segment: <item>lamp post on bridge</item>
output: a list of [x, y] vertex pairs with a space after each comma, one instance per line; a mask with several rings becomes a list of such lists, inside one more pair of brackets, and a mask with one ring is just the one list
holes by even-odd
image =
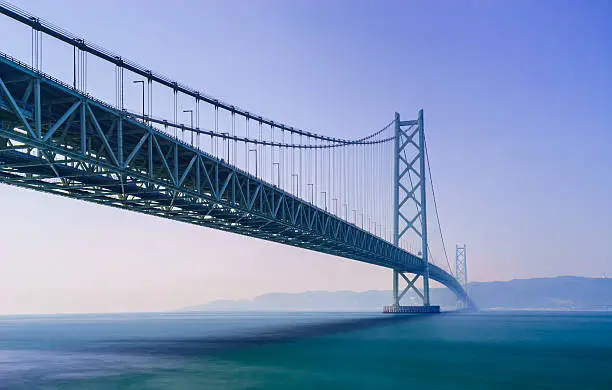
[[134, 83], [132, 84], [142, 84], [142, 110], [143, 122], [145, 122], [145, 82], [142, 80], [136, 80], [132, 82]]
[[281, 188], [280, 187], [280, 163], [278, 162], [273, 162], [273, 167], [276, 166], [277, 168], [277, 187]]
[[324, 201], [324, 210], [327, 211], [327, 193], [326, 191], [322, 191], [321, 194], [323, 195]]
[[[294, 192], [295, 195], [299, 197], [299, 175], [295, 173], [291, 175], [292, 179], [292, 192], [293, 190], [293, 183], [295, 182], [295, 185], [296, 189]], [[294, 181], [293, 180], [294, 176], [296, 180]]]
[[258, 156], [257, 149], [249, 149], [249, 153], [252, 152], [256, 153], [255, 154], [255, 177], [259, 178], [258, 177]]
[[309, 183], [306, 185], [310, 187], [310, 200], [311, 204], [314, 204], [314, 185], [313, 183]]
[[230, 134], [229, 132], [223, 132], [219, 134], [223, 135], [221, 136], [225, 136], [227, 137], [222, 137], [223, 141], [226, 142], [227, 142], [227, 162], [229, 165], [230, 161], [230, 149], [229, 138], [228, 138]]
[[190, 113], [190, 126], [191, 132], [190, 130], [191, 136], [191, 146], [193, 146], [193, 110], [191, 109], [187, 109], [189, 110], [183, 110], [184, 113]]

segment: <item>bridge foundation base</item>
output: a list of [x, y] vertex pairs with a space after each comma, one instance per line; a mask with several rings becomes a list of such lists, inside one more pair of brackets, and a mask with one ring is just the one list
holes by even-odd
[[393, 305], [383, 306], [383, 313], [396, 314], [435, 314], [440, 313], [440, 306], [433, 305], [427, 306], [409, 306]]

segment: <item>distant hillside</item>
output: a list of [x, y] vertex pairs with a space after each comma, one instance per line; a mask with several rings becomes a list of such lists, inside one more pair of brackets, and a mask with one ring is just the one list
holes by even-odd
[[517, 309], [521, 308], [534, 309], [566, 309], [589, 310], [612, 309], [612, 278], [592, 278], [565, 276], [552, 278], [517, 279], [506, 282], [477, 282], [469, 284], [470, 293], [479, 306], [485, 308], [502, 308]]
[[[551, 278], [519, 279], [503, 282], [474, 282], [469, 285], [470, 294], [480, 309], [556, 309], [579, 310], [612, 310], [612, 279], [562, 276]], [[370, 291], [362, 292], [340, 291], [334, 292], [320, 291], [299, 293], [271, 293], [261, 295], [251, 300], [232, 301], [228, 300], [221, 300], [182, 309], [192, 311], [287, 311], [291, 310], [308, 311], [380, 311], [382, 306], [391, 303], [391, 291]], [[431, 291], [432, 302], [445, 307], [452, 307], [456, 304], [452, 292], [442, 288], [436, 288]], [[403, 304], [420, 304], [415, 294], [408, 294], [402, 301]]]

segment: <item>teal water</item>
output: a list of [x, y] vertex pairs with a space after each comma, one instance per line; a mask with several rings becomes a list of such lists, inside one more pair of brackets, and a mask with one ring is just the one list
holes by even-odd
[[414, 388], [449, 389], [612, 389], [612, 313], [555, 313], [529, 312], [491, 313], [447, 314], [426, 317], [373, 314], [273, 313], [243, 314], [205, 314], [183, 313], [62, 316], [22, 316], [0, 317], [0, 388], [5, 389], [382, 389]]

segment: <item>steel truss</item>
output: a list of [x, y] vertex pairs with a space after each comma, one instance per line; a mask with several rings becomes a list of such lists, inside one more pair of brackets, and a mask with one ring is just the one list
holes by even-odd
[[[455, 277], [458, 282], [463, 288], [466, 293], [466, 296], [469, 296], [468, 286], [467, 269], [466, 246], [464, 245], [462, 246], [456, 245], [456, 256], [455, 273]], [[468, 306], [468, 301], [464, 299], [461, 299], [460, 302], [462, 306]]]
[[[402, 237], [411, 233], [421, 238], [421, 253], [423, 259], [428, 259], [427, 225], [426, 200], [425, 153], [425, 144], [423, 110], [419, 110], [418, 120], [401, 121], [399, 112], [395, 114], [395, 134], [394, 197], [394, 245], [399, 246]], [[428, 261], [422, 261], [420, 269], [414, 272], [415, 276], [411, 279], [400, 269], [393, 269], [393, 306], [399, 306], [401, 298], [412, 288], [422, 300], [425, 307], [430, 305], [429, 289], [430, 265]], [[418, 280], [419, 276], [423, 276], [423, 293], [413, 284]], [[405, 280], [406, 286], [399, 295], [399, 275]]]
[[[399, 272], [422, 273], [424, 268], [422, 259], [280, 189], [155, 129], [147, 124], [74, 89], [11, 58], [0, 56], [0, 182], [100, 204], [115, 207], [281, 243], [391, 268]], [[431, 277], [446, 285], [460, 297], [464, 291], [451, 275], [432, 265]]]

